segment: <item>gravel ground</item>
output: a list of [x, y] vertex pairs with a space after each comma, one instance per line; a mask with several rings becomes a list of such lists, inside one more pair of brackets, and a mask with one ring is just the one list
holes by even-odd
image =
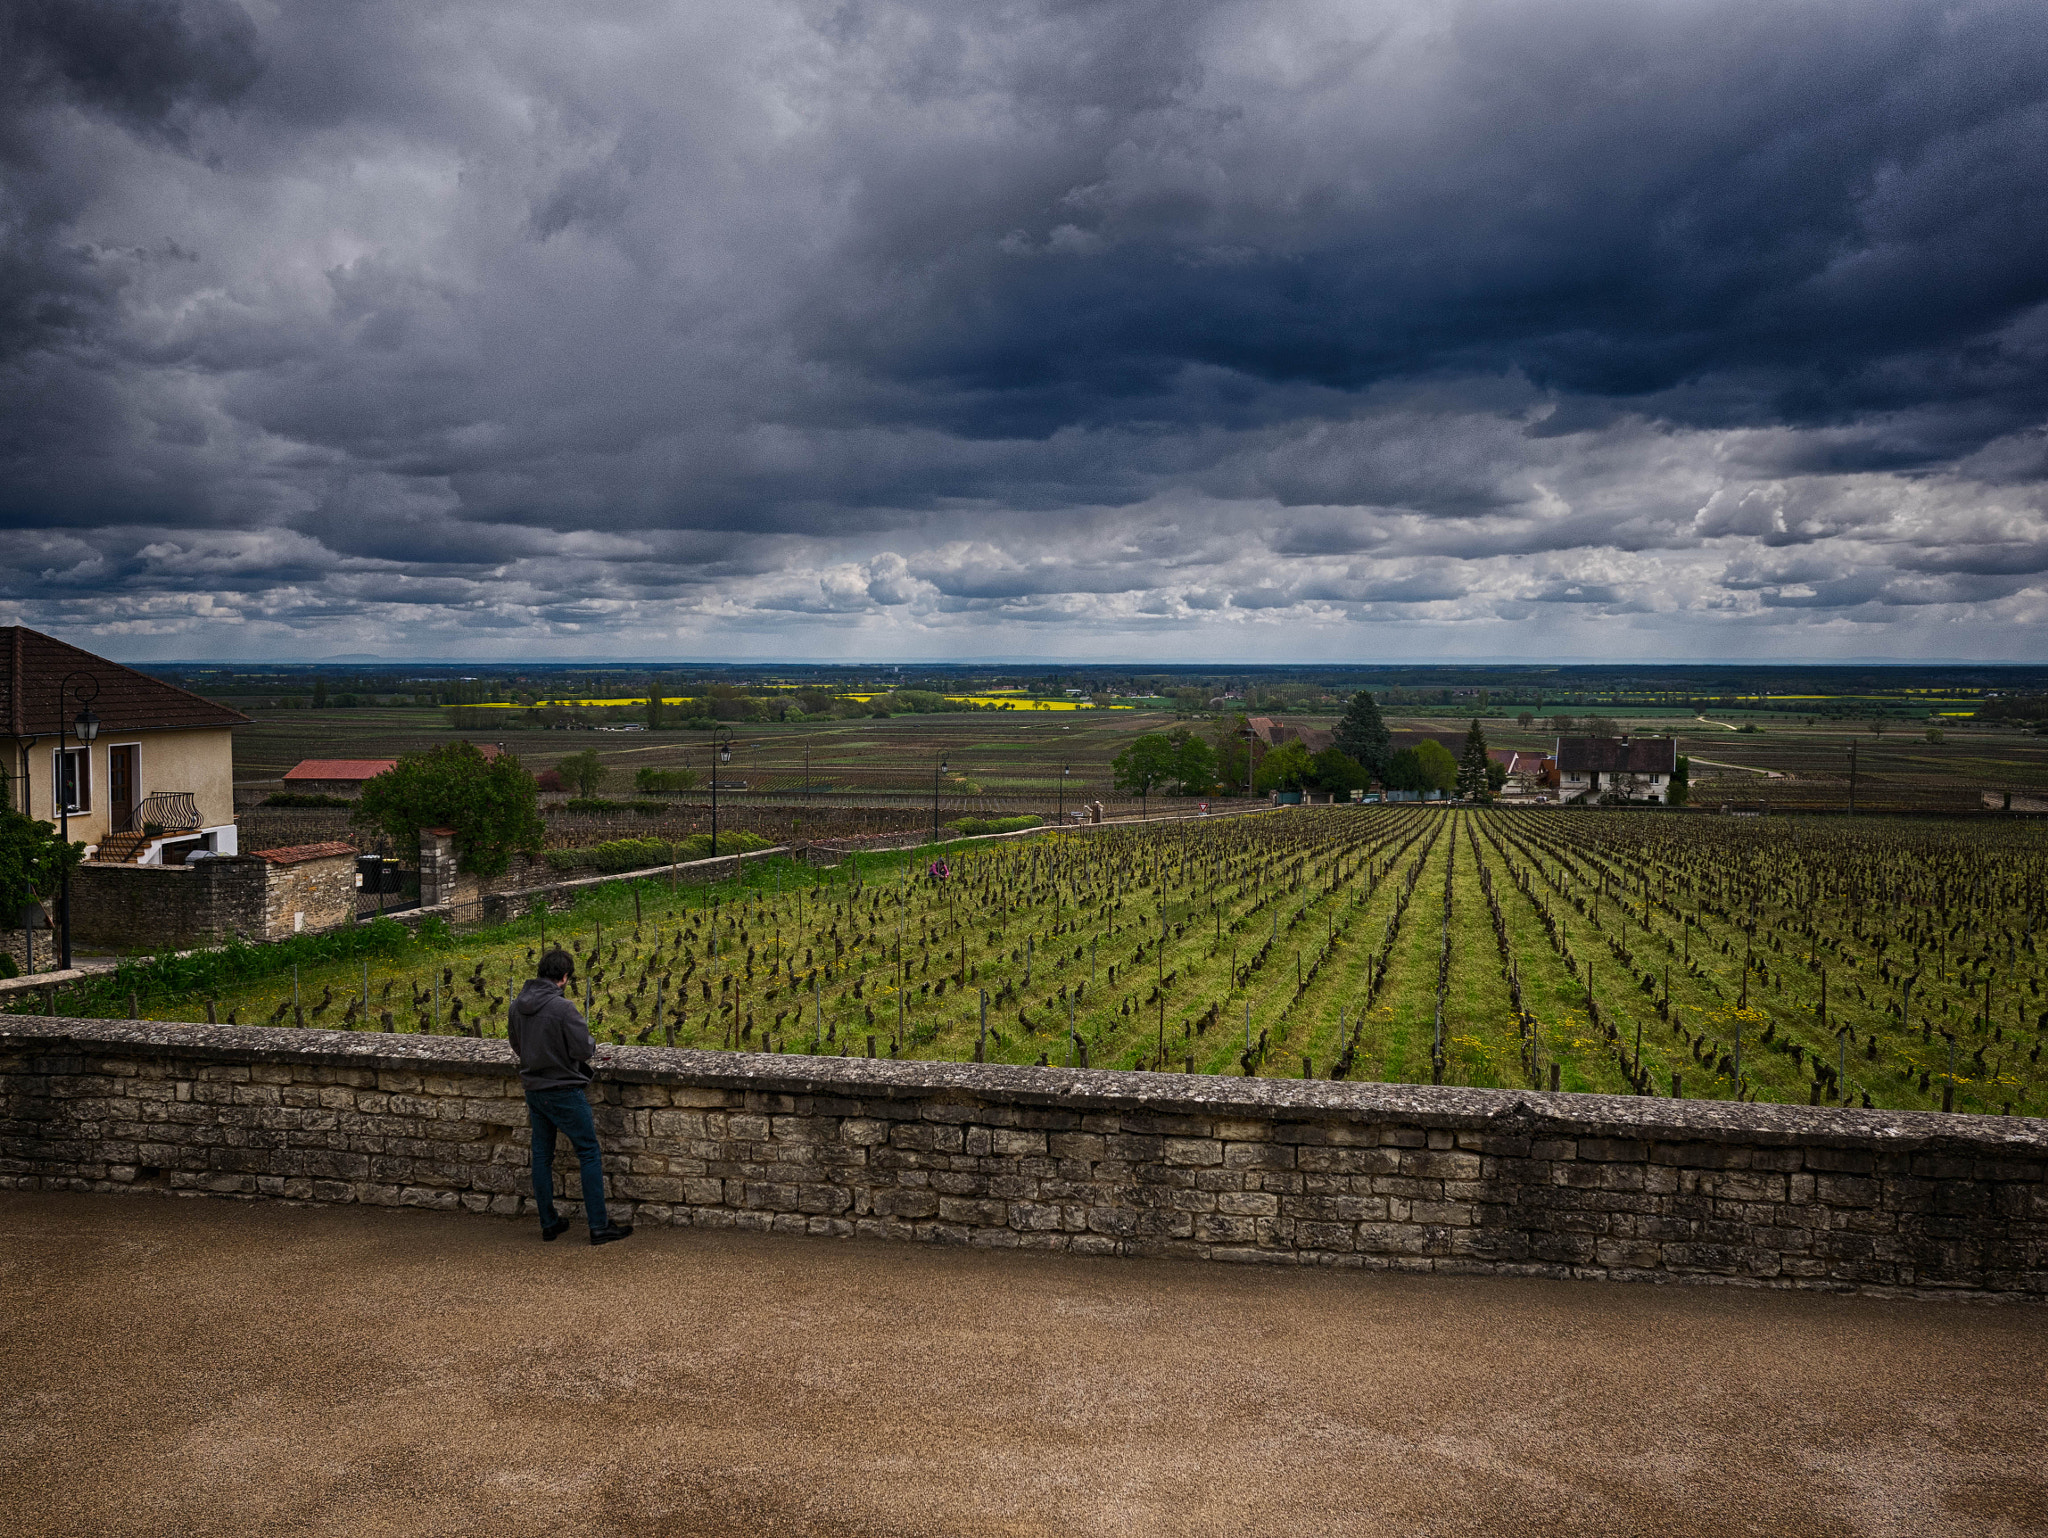
[[2048, 1531], [2048, 1478], [2038, 1454], [2048, 1406], [2048, 1310], [1748, 1291], [1229, 1268], [650, 1229], [622, 1245], [540, 1244], [534, 1226], [441, 1214], [67, 1195], [0, 1195], [0, 1288], [11, 1345], [0, 1450], [0, 1507], [10, 1534], [133, 1534], [1003, 1534], [2012, 1534]]

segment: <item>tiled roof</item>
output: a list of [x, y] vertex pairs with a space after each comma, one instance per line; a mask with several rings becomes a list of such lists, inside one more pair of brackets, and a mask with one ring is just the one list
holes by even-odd
[[357, 852], [353, 845], [338, 840], [311, 844], [256, 851], [255, 856], [277, 865], [290, 865], [320, 859], [341, 856], [353, 857]]
[[66, 676], [78, 671], [90, 679], [72, 679], [74, 688], [98, 689], [91, 702], [103, 733], [166, 728], [229, 727], [248, 722], [244, 714], [23, 626], [0, 627], [0, 730], [13, 737], [56, 736], [68, 730], [80, 707], [77, 698], [62, 693]]
[[1311, 753], [1320, 752], [1334, 743], [1333, 729], [1306, 726], [1274, 721], [1271, 717], [1248, 717], [1248, 725], [1260, 741], [1271, 747], [1283, 746], [1289, 742], [1299, 740]]
[[1560, 771], [1568, 776], [1595, 773], [1673, 774], [1676, 767], [1676, 738], [1623, 738], [1578, 736], [1559, 738], [1557, 755]]
[[285, 781], [365, 781], [396, 767], [397, 759], [357, 760], [336, 760], [316, 759], [302, 761], [282, 776]]

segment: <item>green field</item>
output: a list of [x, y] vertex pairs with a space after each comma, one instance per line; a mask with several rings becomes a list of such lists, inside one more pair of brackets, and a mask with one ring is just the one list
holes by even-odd
[[[1119, 815], [1139, 808], [1112, 787], [1110, 762], [1137, 734], [1185, 725], [1209, 737], [1215, 721], [1120, 709], [1021, 718], [971, 713], [864, 720], [736, 724], [734, 757], [719, 778], [748, 785], [731, 803], [895, 808], [902, 826], [916, 826], [916, 809], [930, 807], [938, 764], [949, 766], [937, 785], [942, 816], [1052, 813], [1098, 798]], [[1866, 812], [1976, 813], [1998, 807], [2010, 792], [2019, 811], [2048, 805], [2048, 739], [2008, 727], [1946, 726], [1943, 743], [1927, 743], [1924, 728], [1897, 722], [1880, 735], [1856, 724], [1757, 715], [1744, 724], [1765, 723], [1755, 732], [1733, 731], [1723, 722], [1670, 713], [1618, 711], [1615, 718], [1637, 732], [1675, 735], [1692, 762], [1694, 805], [1782, 811], [1847, 811], [1854, 745], [1856, 809]], [[258, 711], [252, 725], [236, 731], [236, 774], [243, 783], [272, 781], [303, 757], [388, 757], [464, 737], [435, 709], [365, 708], [321, 711]], [[630, 796], [635, 769], [710, 768], [709, 736], [698, 731], [633, 732], [514, 730], [499, 739], [531, 770], [546, 770], [568, 753], [595, 750], [611, 771], [601, 794]], [[1524, 728], [1511, 716], [1481, 714], [1482, 728], [1493, 747], [1551, 751], [1557, 735], [1539, 720]], [[1458, 747], [1463, 723], [1390, 713], [1394, 730], [1433, 732]], [[1335, 717], [1284, 717], [1285, 725], [1330, 727]], [[706, 803], [702, 781], [682, 804]]]
[[[1059, 1064], [1508, 1086], [1671, 1094], [1785, 1102], [1939, 1108], [1951, 1077], [1956, 1110], [2038, 1109], [2040, 1043], [2048, 1018], [2037, 939], [2048, 882], [2048, 831], [2032, 824], [1378, 808], [1314, 808], [947, 847], [951, 880], [924, 877], [931, 850], [870, 856], [818, 873], [771, 861], [726, 887], [671, 889], [659, 880], [607, 885], [571, 912], [531, 916], [493, 930], [411, 937], [395, 926], [302, 942], [295, 994], [308, 1025], [371, 1028], [502, 1033], [507, 988], [528, 975], [543, 934], [576, 950], [597, 1033], [606, 1041], [832, 1053]], [[295, 999], [290, 946], [142, 965], [59, 1003], [74, 1012], [144, 1016], [289, 1024]], [[374, 954], [318, 957], [317, 948], [350, 945]]]

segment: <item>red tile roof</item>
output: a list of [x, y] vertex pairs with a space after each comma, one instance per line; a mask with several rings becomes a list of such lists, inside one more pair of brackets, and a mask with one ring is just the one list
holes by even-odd
[[88, 678], [71, 680], [75, 689], [98, 690], [90, 702], [104, 732], [175, 728], [228, 727], [248, 723], [244, 714], [24, 626], [0, 627], [0, 730], [13, 737], [56, 736], [68, 730], [80, 707], [76, 696], [61, 693], [67, 676], [78, 671]]
[[302, 863], [318, 859], [344, 856], [353, 857], [357, 852], [353, 845], [338, 840], [305, 845], [284, 847], [254, 852], [257, 857], [274, 864], [287, 865]]
[[338, 759], [303, 760], [282, 776], [285, 781], [365, 781], [396, 767], [397, 759], [354, 760]]

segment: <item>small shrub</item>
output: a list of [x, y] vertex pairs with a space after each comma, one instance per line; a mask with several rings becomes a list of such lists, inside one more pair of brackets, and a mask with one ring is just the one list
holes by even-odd
[[294, 792], [276, 792], [267, 796], [262, 804], [265, 808], [303, 809], [326, 808], [349, 808], [354, 804], [348, 799], [333, 794]]
[[694, 787], [698, 779], [696, 771], [686, 768], [667, 769], [653, 768], [641, 768], [634, 775], [634, 788], [637, 793], [649, 795], [688, 791]]

